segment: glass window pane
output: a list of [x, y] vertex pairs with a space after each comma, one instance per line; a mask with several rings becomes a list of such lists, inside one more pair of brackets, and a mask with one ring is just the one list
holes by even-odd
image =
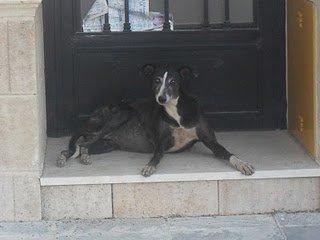
[[[124, 0], [81, 0], [81, 12], [83, 23], [83, 28], [84, 32], [99, 32], [103, 31], [103, 27], [105, 19], [105, 14], [108, 13], [110, 26], [111, 26], [111, 31], [123, 31], [123, 24], [125, 20]], [[154, 29], [154, 21], [162, 17], [156, 16], [150, 14], [149, 0], [129, 0], [129, 17], [132, 31], [148, 31]]]
[[186, 24], [201, 24], [203, 21], [203, 1], [201, 0], [171, 0], [170, 3], [170, 11], [173, 16], [173, 20], [175, 25]]
[[81, 9], [82, 23], [83, 31], [86, 32], [101, 32], [103, 29], [105, 15], [108, 11], [108, 6], [106, 0], [81, 0]]
[[249, 23], [253, 22], [253, 0], [229, 0], [230, 6], [230, 19], [231, 23]]
[[162, 14], [164, 7], [164, 1], [162, 0], [150, 0], [150, 11], [157, 12], [161, 12]]
[[81, 0], [81, 15], [82, 19], [84, 19], [86, 15], [89, 11], [95, 1], [96, 0]]
[[224, 7], [224, 0], [209, 0], [209, 22], [212, 23], [223, 23], [224, 21], [225, 16]]
[[[169, 1], [170, 5], [170, 15], [172, 19], [175, 26], [179, 25], [192, 24], [201, 24], [203, 21], [203, 1], [201, 0], [171, 0]], [[150, 10], [154, 12], [163, 12], [164, 6], [164, 1], [162, 0], [150, 0]]]
[[[106, 13], [109, 13], [109, 22], [111, 26], [111, 31], [123, 31], [124, 15], [124, 0], [81, 0], [81, 15], [83, 23], [83, 28], [84, 32], [99, 32], [103, 31], [104, 22]], [[155, 31], [162, 30], [164, 19], [164, 0], [129, 0], [131, 31]], [[172, 26], [174, 30], [174, 26], [194, 24], [201, 24], [203, 21], [203, 0], [169, 0], [170, 4], [170, 19]], [[230, 6], [230, 19], [231, 23], [249, 23], [253, 21], [253, 0], [229, 0]], [[217, 23], [223, 23], [225, 18], [225, 13], [224, 9], [225, 5], [225, 0], [208, 0], [209, 4], [209, 22], [214, 24]]]

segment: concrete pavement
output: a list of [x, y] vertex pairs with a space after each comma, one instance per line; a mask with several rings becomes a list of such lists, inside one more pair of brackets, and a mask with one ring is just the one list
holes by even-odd
[[219, 216], [215, 217], [175, 218], [171, 218], [165, 219], [161, 218], [141, 219], [112, 219], [90, 220], [75, 220], [53, 221], [31, 222], [5, 223], [0, 221], [0, 240], [15, 240], [19, 239], [28, 240], [49, 240], [53, 239], [66, 240], [92, 240], [142, 240], [146, 239], [151, 240], [164, 240], [168, 239], [177, 240], [242, 240], [262, 240], [266, 239], [279, 240], [320, 240], [320, 212], [313, 212], [311, 213], [299, 213], [291, 214], [281, 213], [266, 215]]

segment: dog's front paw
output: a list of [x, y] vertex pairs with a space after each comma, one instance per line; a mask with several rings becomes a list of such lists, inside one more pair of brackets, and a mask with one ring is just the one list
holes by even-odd
[[57, 157], [56, 164], [57, 166], [61, 168], [66, 166], [67, 161], [67, 157], [63, 154], [62, 153]]
[[148, 163], [142, 170], [141, 172], [142, 176], [146, 177], [150, 177], [156, 170], [156, 166], [152, 164]]
[[80, 162], [85, 165], [91, 165], [92, 164], [92, 160], [90, 159], [90, 155], [88, 154], [82, 154], [80, 157]]
[[229, 162], [230, 160], [230, 164], [243, 174], [248, 176], [254, 174], [255, 171], [253, 167], [249, 163], [245, 162], [234, 156], [231, 156]]

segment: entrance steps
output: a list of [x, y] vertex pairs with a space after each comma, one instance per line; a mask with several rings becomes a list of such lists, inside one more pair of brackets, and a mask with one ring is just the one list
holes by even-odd
[[248, 132], [225, 132], [217, 133], [218, 141], [236, 155], [252, 164], [256, 169], [256, 173], [252, 176], [248, 177], [241, 174], [222, 161], [214, 158], [210, 152], [202, 144], [198, 144], [188, 151], [176, 154], [167, 154], [161, 162], [156, 173], [149, 178], [145, 178], [140, 175], [140, 171], [150, 158], [149, 154], [118, 152], [92, 156], [93, 164], [89, 166], [82, 165], [76, 160], [71, 160], [65, 168], [59, 168], [55, 166], [56, 155], [67, 146], [68, 138], [48, 139], [47, 151], [44, 169], [41, 179], [42, 210], [43, 218], [48, 220], [67, 219], [122, 218], [166, 217], [175, 216], [198, 216], [267, 213], [277, 211], [298, 211], [315, 210], [320, 208], [320, 167], [295, 140], [287, 131], [252, 131]]

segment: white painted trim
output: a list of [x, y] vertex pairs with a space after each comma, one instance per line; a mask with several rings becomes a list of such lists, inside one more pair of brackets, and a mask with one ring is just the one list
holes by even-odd
[[258, 171], [252, 176], [246, 176], [239, 173], [235, 171], [231, 172], [198, 173], [178, 174], [156, 174], [148, 178], [145, 178], [140, 175], [133, 175], [111, 176], [95, 176], [73, 177], [44, 177], [40, 178], [40, 182], [41, 186], [49, 186], [72, 185], [84, 185], [107, 184], [139, 183], [173, 182], [207, 181], [226, 180], [244, 180], [267, 179], [276, 179], [299, 178], [303, 178], [320, 177], [320, 168], [313, 169], [277, 170]]

